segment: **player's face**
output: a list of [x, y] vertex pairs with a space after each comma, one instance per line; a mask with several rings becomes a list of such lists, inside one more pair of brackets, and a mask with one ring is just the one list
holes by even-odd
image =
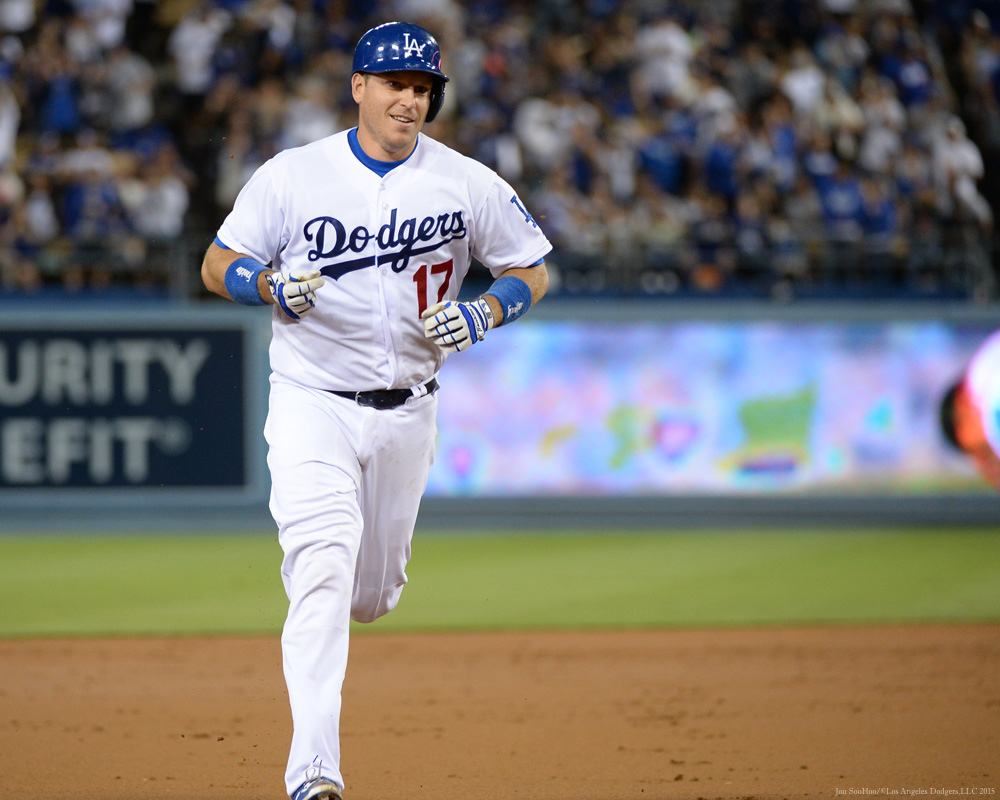
[[352, 78], [353, 99], [359, 104], [359, 142], [366, 153], [377, 160], [394, 161], [405, 159], [413, 150], [417, 136], [423, 125], [428, 112], [433, 80], [427, 73], [408, 71], [366, 74], [355, 73]]

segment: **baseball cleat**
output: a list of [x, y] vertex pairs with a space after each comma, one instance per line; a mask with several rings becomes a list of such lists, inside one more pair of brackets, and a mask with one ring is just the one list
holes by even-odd
[[336, 784], [329, 780], [324, 778], [319, 778], [308, 781], [300, 786], [291, 796], [291, 800], [343, 800], [342, 794]]

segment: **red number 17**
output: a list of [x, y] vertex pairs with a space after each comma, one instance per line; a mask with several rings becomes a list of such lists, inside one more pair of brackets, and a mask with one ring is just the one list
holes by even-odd
[[[415, 273], [412, 280], [417, 286], [419, 314], [423, 313], [432, 303], [428, 295], [428, 265], [422, 265]], [[451, 259], [443, 263], [430, 265], [430, 276], [445, 275], [437, 291], [437, 298], [433, 303], [439, 303], [443, 301], [449, 287], [454, 265]]]

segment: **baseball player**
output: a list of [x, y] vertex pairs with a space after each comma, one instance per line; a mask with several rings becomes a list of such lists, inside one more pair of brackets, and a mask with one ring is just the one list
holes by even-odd
[[[205, 255], [201, 273], [208, 290], [246, 305], [273, 304], [269, 408], [265, 428], [272, 487], [270, 505], [283, 551], [282, 576], [290, 605], [280, 641], [294, 727], [284, 784], [293, 800], [341, 800], [344, 783], [340, 766], [339, 726], [341, 691], [347, 665], [349, 621], [370, 622], [394, 609], [404, 586], [415, 519], [435, 453], [438, 372], [450, 353], [467, 349], [496, 327], [514, 322], [544, 295], [549, 283], [544, 259], [551, 246], [513, 189], [492, 170], [442, 145], [420, 131], [441, 110], [448, 78], [442, 70], [439, 46], [431, 33], [414, 24], [393, 21], [365, 32], [355, 49], [350, 89], [359, 108], [359, 126], [305, 146], [281, 152], [258, 169], [244, 187]], [[456, 300], [474, 257], [489, 269], [496, 280], [483, 295], [464, 303]]]
[[941, 426], [948, 441], [955, 447], [971, 457], [982, 476], [1000, 490], [1000, 331], [996, 331], [978, 348], [961, 379], [950, 388], [941, 402]]

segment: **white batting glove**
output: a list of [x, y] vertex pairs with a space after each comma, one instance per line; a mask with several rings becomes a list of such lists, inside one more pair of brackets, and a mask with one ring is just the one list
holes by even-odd
[[318, 271], [310, 270], [308, 271], [295, 271], [287, 277], [282, 272], [275, 272], [267, 275], [266, 279], [274, 301], [290, 318], [298, 320], [311, 312], [315, 305], [316, 299], [316, 290], [325, 284], [325, 280]]
[[486, 332], [496, 326], [493, 313], [485, 298], [481, 297], [471, 302], [460, 302], [450, 301], [432, 306], [425, 310], [421, 316], [424, 321], [425, 336], [447, 352], [454, 352], [467, 349], [485, 337]]

